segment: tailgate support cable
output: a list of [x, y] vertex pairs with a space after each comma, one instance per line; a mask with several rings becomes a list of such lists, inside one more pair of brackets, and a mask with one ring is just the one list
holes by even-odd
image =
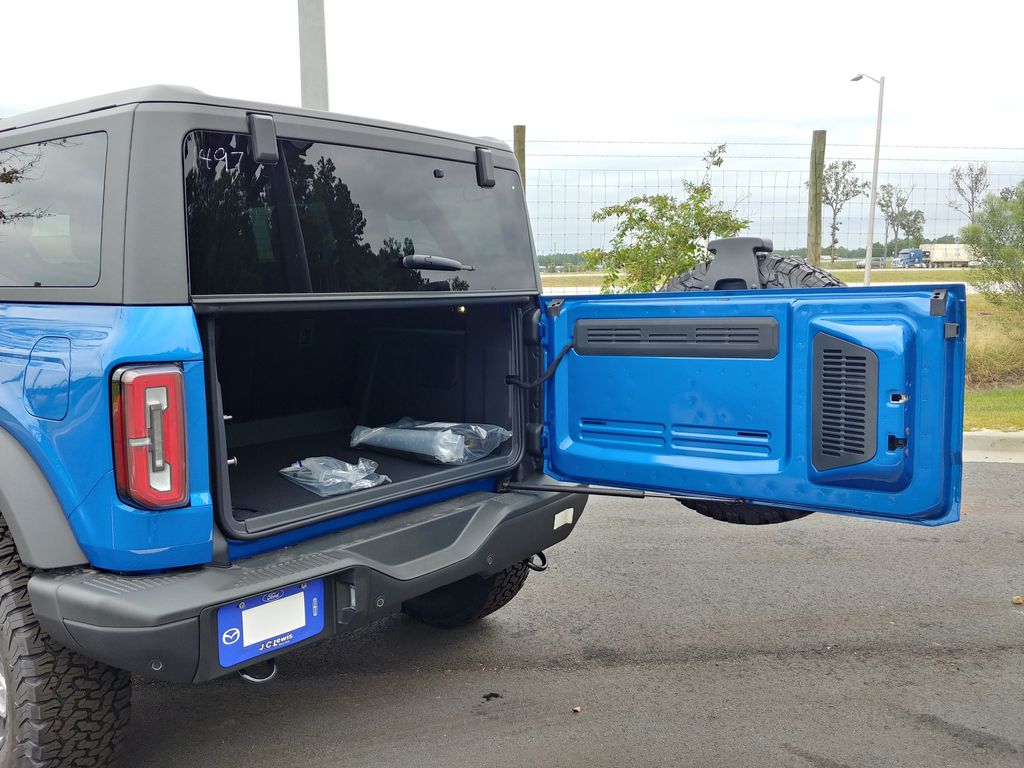
[[509, 481], [499, 485], [500, 491], [554, 492], [642, 499], [649, 498], [663, 498], [681, 501], [686, 500], [757, 503], [746, 499], [735, 497], [715, 496], [688, 494], [684, 495], [626, 489], [585, 486], [542, 484], [535, 484]]
[[510, 375], [506, 377], [507, 384], [524, 389], [533, 389], [539, 387], [551, 378], [555, 373], [559, 365], [574, 345], [574, 341], [570, 340], [562, 349], [548, 368], [541, 377], [534, 381], [530, 382], [524, 381], [517, 377]]

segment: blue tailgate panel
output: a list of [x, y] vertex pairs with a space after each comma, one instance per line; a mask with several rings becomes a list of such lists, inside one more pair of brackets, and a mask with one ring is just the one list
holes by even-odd
[[544, 298], [542, 329], [547, 363], [572, 342], [573, 346], [546, 387], [545, 448], [547, 473], [557, 479], [688, 495], [704, 495], [931, 525], [959, 519], [963, 398], [965, 297], [963, 286], [951, 285]]

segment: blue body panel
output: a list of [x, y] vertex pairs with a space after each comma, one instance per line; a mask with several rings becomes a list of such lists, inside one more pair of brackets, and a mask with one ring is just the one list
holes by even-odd
[[[769, 359], [586, 354], [570, 351], [545, 389], [545, 456], [547, 473], [557, 479], [687, 495], [705, 495], [929, 525], [952, 522], [959, 519], [963, 404], [965, 297], [963, 285], [593, 296], [544, 298], [542, 338], [548, 365], [573, 336], [575, 323], [582, 319], [629, 319], [770, 317], [779, 323], [778, 353]], [[811, 462], [812, 340], [820, 332], [873, 350], [878, 358], [878, 442], [874, 456], [862, 463], [818, 472]], [[932, 315], [933, 292], [941, 287], [947, 290], [943, 312]], [[910, 436], [905, 450], [892, 450], [886, 441], [889, 434]], [[946, 339], [947, 323], [959, 323], [957, 336]], [[892, 403], [890, 394], [909, 394], [906, 403]]]
[[[209, 562], [212, 555], [213, 510], [208, 466], [207, 413], [203, 359], [195, 315], [190, 306], [151, 307], [7, 304], [0, 307], [0, 427], [12, 434], [38, 463], [69, 519], [73, 531], [90, 562], [98, 568], [123, 571], [156, 570]], [[146, 511], [127, 506], [118, 497], [114, 485], [111, 425], [111, 373], [119, 364], [181, 362], [184, 367], [189, 456], [196, 458], [189, 463], [190, 507], [165, 511]]]

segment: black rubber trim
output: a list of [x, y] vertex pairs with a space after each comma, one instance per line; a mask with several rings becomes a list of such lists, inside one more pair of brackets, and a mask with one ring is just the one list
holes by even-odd
[[531, 303], [539, 294], [538, 290], [525, 288], [517, 291], [496, 291], [492, 293], [411, 292], [343, 294], [227, 295], [192, 296], [193, 309], [199, 315], [263, 312], [303, 312], [336, 309], [378, 309], [389, 306], [397, 306], [402, 308], [470, 305], [475, 304], [512, 303], [525, 304]]
[[779, 322], [773, 317], [733, 317], [729, 318], [663, 318], [583, 319], [576, 321], [574, 329], [575, 351], [580, 355], [597, 355], [768, 359], [776, 357], [779, 350]]

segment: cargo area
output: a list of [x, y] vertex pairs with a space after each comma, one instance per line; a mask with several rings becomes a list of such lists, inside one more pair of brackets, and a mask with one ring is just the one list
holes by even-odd
[[[505, 379], [518, 370], [516, 355], [520, 310], [506, 304], [400, 309], [244, 312], [205, 317], [204, 335], [210, 366], [211, 429], [221, 521], [231, 534], [258, 535], [498, 473], [511, 466], [520, 453], [519, 394]], [[508, 429], [513, 435], [487, 457], [462, 465], [431, 463], [411, 456], [365, 446], [349, 447], [353, 428], [389, 425], [405, 417], [428, 422], [491, 424]], [[378, 462], [377, 472], [390, 478], [390, 483], [324, 498], [280, 475], [281, 468], [313, 456], [329, 456], [354, 464], [361, 458]]]

